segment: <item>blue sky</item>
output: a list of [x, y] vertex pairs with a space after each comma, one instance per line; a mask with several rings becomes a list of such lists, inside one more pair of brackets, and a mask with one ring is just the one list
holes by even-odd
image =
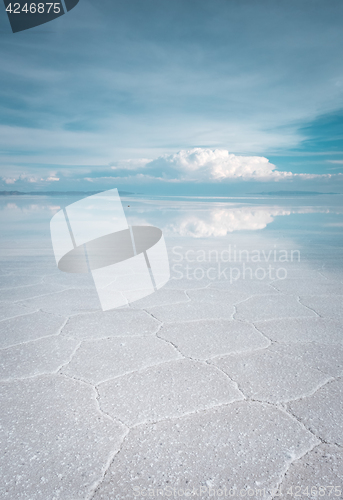
[[12, 35], [4, 8], [1, 12], [0, 34], [1, 52], [0, 136], [1, 144], [0, 190], [91, 190], [118, 188], [144, 193], [223, 194], [235, 191], [294, 190], [343, 191], [343, 3], [339, 0], [322, 1], [208, 0], [148, 0], [142, 1], [80, 0], [79, 4], [67, 14], [45, 25]]

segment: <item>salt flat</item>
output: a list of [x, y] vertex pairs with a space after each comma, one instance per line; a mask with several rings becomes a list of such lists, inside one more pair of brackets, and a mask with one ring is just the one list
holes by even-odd
[[[343, 342], [341, 293], [343, 274], [334, 272], [334, 248], [329, 255], [320, 248], [313, 257], [302, 262], [282, 264], [290, 274], [283, 280], [236, 279], [232, 284], [228, 280], [208, 279], [206, 272], [214, 263], [201, 264], [205, 274], [203, 279], [187, 279], [172, 272], [171, 280], [160, 291], [120, 309], [103, 312], [89, 277], [66, 275], [56, 269], [49, 247], [45, 256], [3, 256], [0, 265], [2, 276], [0, 303], [1, 440], [3, 445], [0, 467], [2, 480], [0, 486], [1, 498], [13, 500], [105, 500], [153, 497], [192, 498], [242, 497], [291, 499], [290, 487], [320, 491], [323, 497], [341, 497], [343, 416], [342, 399]], [[183, 249], [206, 247], [224, 248], [227, 240], [182, 238]], [[236, 244], [262, 247], [262, 240], [236, 236]], [[169, 250], [181, 240], [168, 239]]]

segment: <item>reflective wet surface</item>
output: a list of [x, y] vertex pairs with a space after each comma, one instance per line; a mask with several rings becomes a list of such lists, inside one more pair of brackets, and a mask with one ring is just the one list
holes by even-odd
[[34, 499], [102, 499], [173, 495], [184, 496], [188, 489], [201, 499], [226, 495], [271, 498], [278, 492], [285, 496], [290, 487], [325, 488], [324, 498], [341, 487], [339, 464], [342, 458], [343, 288], [342, 243], [343, 212], [340, 195], [328, 197], [255, 197], [244, 199], [122, 198], [124, 211], [130, 226], [151, 225], [162, 228], [168, 250], [171, 278], [164, 288], [120, 308], [102, 311], [91, 274], [63, 273], [57, 269], [51, 242], [49, 224], [52, 216], [77, 198], [65, 197], [1, 197], [0, 312], [0, 362], [2, 423], [1, 439], [6, 445], [1, 464], [2, 482], [0, 487], [3, 498]]

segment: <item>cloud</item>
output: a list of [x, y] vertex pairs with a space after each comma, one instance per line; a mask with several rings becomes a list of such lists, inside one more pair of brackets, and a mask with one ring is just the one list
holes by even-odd
[[194, 211], [183, 213], [184, 208], [167, 213], [163, 211], [163, 218], [154, 210], [150, 213], [148, 212], [145, 217], [138, 217], [134, 218], [129, 222], [139, 225], [152, 224], [163, 228], [163, 233], [168, 236], [177, 236], [198, 238], [221, 237], [237, 231], [257, 231], [265, 228], [274, 221], [276, 217], [284, 217], [293, 214], [300, 214], [327, 213], [327, 209], [315, 207], [286, 208], [281, 206], [249, 206], [229, 208], [225, 207], [217, 207], [213, 209], [209, 209], [207, 204], [200, 203], [197, 208], [192, 202], [193, 210]]
[[21, 212], [24, 214], [33, 215], [33, 212], [40, 213], [43, 211], [47, 211], [55, 213], [61, 209], [61, 205], [52, 205], [48, 203], [46, 205], [43, 201], [38, 204], [30, 203], [27, 198], [24, 203], [15, 203], [11, 202], [4, 204], [0, 207], [1, 212], [7, 212], [10, 218], [12, 216], [11, 212], [16, 211]]
[[182, 236], [199, 237], [213, 237], [224, 236], [232, 232], [240, 230], [248, 230], [250, 231], [263, 229], [274, 220], [275, 216], [284, 215], [290, 215], [291, 211], [280, 208], [259, 208], [247, 208], [227, 210], [227, 209], [219, 209], [211, 210], [207, 216], [200, 217], [196, 215], [189, 215], [177, 223], [166, 226], [164, 230], [166, 234], [176, 234]]
[[9, 177], [2, 177], [2, 181], [6, 184], [14, 184], [18, 181], [23, 181], [27, 183], [35, 183], [39, 181], [39, 178], [36, 177], [32, 175], [24, 174], [19, 174], [21, 175], [16, 175]]
[[278, 181], [296, 177], [300, 179], [313, 179], [319, 177], [331, 177], [331, 174], [318, 175], [314, 174], [295, 174], [291, 172], [279, 171], [267, 158], [260, 156], [237, 156], [224, 149], [195, 148], [188, 150], [182, 150], [175, 154], [163, 155], [153, 161], [142, 160], [129, 162], [125, 168], [117, 166], [112, 168], [116, 176], [121, 177], [136, 176], [153, 178], [169, 182], [219, 182], [232, 179], [245, 180]]
[[[121, 3], [106, 0], [102, 2], [83, 1], [76, 16], [64, 16], [48, 30], [37, 30], [38, 38], [29, 30], [7, 46], [2, 56], [0, 104], [3, 124], [0, 129], [0, 145], [11, 167], [25, 161], [35, 166], [50, 163], [74, 165], [107, 164], [114, 158], [155, 157], [167, 151], [175, 153], [180, 149], [197, 146], [224, 148], [230, 143], [230, 151], [266, 155], [297, 146], [308, 137], [308, 130], [300, 129], [321, 114], [335, 111], [342, 106], [342, 55], [343, 31], [341, 27], [343, 3], [338, 1], [330, 2], [330, 8], [322, 1], [312, 10], [308, 1], [271, 2], [267, 0], [242, 2], [215, 1], [208, 9], [209, 1], [186, 2], [181, 0]], [[8, 21], [3, 17], [0, 21], [4, 30]]]
[[60, 189], [74, 190], [107, 189], [111, 186], [130, 186], [130, 190], [142, 186], [166, 186], [169, 190], [173, 185], [177, 190], [179, 185], [209, 185], [216, 186], [233, 184], [237, 186], [240, 182], [261, 183], [268, 183], [300, 181], [304, 189], [304, 181], [309, 189], [310, 181], [320, 182], [330, 180], [336, 183], [343, 179], [343, 174], [324, 174], [296, 173], [280, 170], [264, 156], [245, 156], [232, 154], [226, 149], [197, 148], [185, 149], [173, 154], [164, 154], [155, 159], [141, 158], [122, 160], [105, 165], [81, 165], [76, 168], [69, 166], [61, 166], [56, 170], [51, 170], [52, 166], [26, 170], [23, 166], [12, 170], [9, 176], [3, 175], [2, 180], [3, 185], [14, 184], [17, 189], [23, 189], [28, 184], [35, 184], [38, 189], [44, 189], [52, 183]]
[[52, 173], [48, 174], [48, 176], [44, 178], [38, 175], [22, 173], [20, 174], [15, 174], [10, 177], [4, 176], [0, 178], [5, 185], [11, 185], [18, 184], [22, 185], [29, 184], [41, 184], [45, 185], [47, 183], [53, 182], [57, 182], [61, 179], [55, 175], [57, 173]]
[[111, 163], [110, 165], [111, 165], [112, 170], [116, 170], [119, 171], [123, 169], [130, 171], [131, 170], [136, 170], [143, 167], [148, 163], [152, 162], [154, 160], [150, 159], [143, 158], [139, 158], [137, 159], [131, 159], [123, 160]]

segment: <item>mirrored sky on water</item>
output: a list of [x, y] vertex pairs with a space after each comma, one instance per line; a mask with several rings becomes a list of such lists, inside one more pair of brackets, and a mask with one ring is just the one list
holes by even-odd
[[[338, 266], [342, 256], [343, 236], [343, 195], [332, 195], [330, 196], [279, 197], [219, 198], [153, 197], [137, 196], [121, 197], [123, 207], [130, 225], [153, 225], [162, 228], [167, 244], [171, 245], [174, 240], [185, 243], [196, 240], [199, 249], [201, 246], [231, 244], [268, 247], [281, 242], [285, 246], [300, 247], [310, 255], [314, 248], [336, 256]], [[50, 219], [60, 209], [80, 199], [80, 197], [62, 196], [1, 196], [0, 201], [0, 225], [2, 237], [1, 253], [3, 257], [18, 255], [52, 254], [50, 235]]]

